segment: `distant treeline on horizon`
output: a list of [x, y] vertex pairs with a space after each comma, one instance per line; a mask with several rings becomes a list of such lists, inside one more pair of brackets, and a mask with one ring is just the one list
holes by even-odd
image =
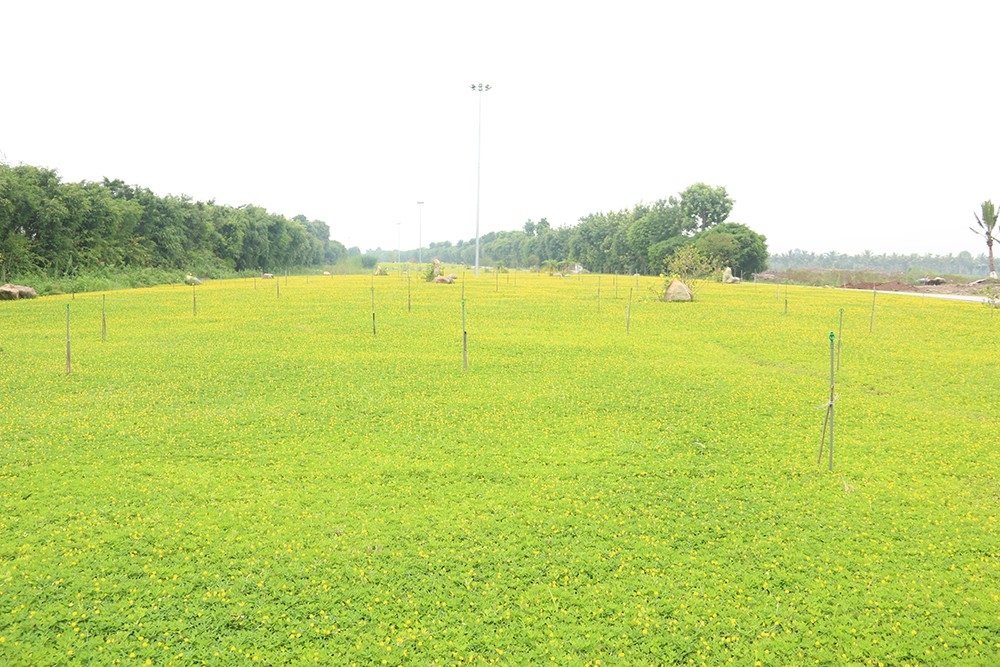
[[920, 272], [968, 276], [984, 276], [989, 274], [989, 260], [985, 253], [974, 257], [970, 251], [962, 251], [958, 255], [910, 254], [885, 253], [877, 254], [870, 251], [852, 255], [835, 252], [817, 253], [800, 250], [794, 250], [786, 253], [769, 255], [768, 267], [775, 270], [798, 269], [870, 270], [891, 273]]

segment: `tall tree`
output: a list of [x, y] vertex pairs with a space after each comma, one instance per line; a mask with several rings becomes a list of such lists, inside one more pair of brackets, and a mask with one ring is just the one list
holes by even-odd
[[686, 219], [688, 231], [703, 231], [711, 227], [724, 222], [731, 212], [734, 202], [727, 192], [724, 186], [713, 187], [703, 183], [695, 183], [680, 193], [679, 205]]
[[[679, 237], [685, 225], [679, 206], [671, 206], [666, 200], [660, 200], [648, 207], [636, 207], [633, 212], [635, 220], [627, 230], [627, 241], [637, 264], [636, 269], [644, 273], [661, 271], [664, 256], [662, 244], [672, 238]], [[652, 250], [654, 246], [658, 246], [657, 252]]]
[[997, 224], [998, 214], [991, 200], [986, 200], [981, 205], [981, 218], [979, 214], [975, 215], [976, 221], [981, 230], [970, 228], [976, 234], [981, 235], [985, 238], [988, 250], [990, 278], [996, 278], [996, 274], [994, 262], [993, 245], [995, 239], [994, 232]]

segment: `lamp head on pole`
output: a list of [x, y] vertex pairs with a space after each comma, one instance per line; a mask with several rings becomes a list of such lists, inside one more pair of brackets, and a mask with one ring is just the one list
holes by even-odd
[[491, 89], [491, 84], [486, 84], [481, 83], [477, 84], [470, 84], [470, 90], [482, 92], [487, 91]]

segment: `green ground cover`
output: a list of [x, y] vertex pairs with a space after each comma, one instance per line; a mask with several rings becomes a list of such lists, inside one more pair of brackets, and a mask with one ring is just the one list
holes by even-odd
[[[797, 287], [705, 285], [694, 304], [664, 304], [653, 299], [654, 279], [469, 275], [464, 288], [470, 369], [462, 371], [462, 286], [355, 276], [231, 281], [0, 303], [0, 664], [501, 664], [990, 665], [1000, 664], [1000, 473], [996, 354], [1000, 320], [982, 305], [879, 294], [873, 332], [868, 333], [872, 293]], [[815, 463], [829, 386], [829, 331], [836, 331], [844, 309], [833, 473]], [[65, 374], [65, 304], [71, 305], [73, 373]], [[371, 285], [375, 287], [377, 334], [372, 335]], [[106, 298], [107, 340], [101, 340], [102, 298]]]

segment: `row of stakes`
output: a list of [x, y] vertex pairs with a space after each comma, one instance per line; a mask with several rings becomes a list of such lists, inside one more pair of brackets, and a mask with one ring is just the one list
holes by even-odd
[[[465, 285], [463, 275], [461, 304], [462, 312], [463, 352], [463, 370], [468, 370], [468, 334], [466, 326]], [[70, 325], [70, 304], [66, 305], [66, 374], [72, 374], [72, 363]], [[372, 332], [373, 336], [377, 336], [377, 320], [375, 300], [374, 274], [371, 289], [371, 310]], [[107, 331], [106, 308], [106, 295], [102, 295], [102, 341], [106, 341]], [[634, 291], [630, 287], [629, 296], [629, 303], [626, 309], [626, 334], [630, 334], [630, 316]], [[407, 274], [407, 304], [408, 312], [412, 312], [412, 294], [409, 274]], [[197, 286], [192, 284], [192, 314], [197, 317]], [[275, 280], [276, 298], [280, 298], [280, 280]], [[598, 277], [598, 312], [600, 312], [600, 277]], [[255, 276], [253, 284], [255, 291], [257, 287]], [[285, 277], [287, 285], [288, 278], [287, 273]], [[617, 280], [615, 287], [617, 296]]]
[[[832, 471], [834, 460], [835, 371], [839, 371], [842, 339], [844, 308], [839, 310], [839, 335], [829, 332], [830, 350], [830, 392], [828, 402], [822, 407], [826, 408], [817, 463], [821, 465], [829, 431], [828, 462], [828, 469]], [[463, 281], [462, 290], [461, 309], [462, 313], [463, 371], [468, 371], [468, 334], [466, 324], [466, 304]], [[70, 328], [71, 318], [70, 304], [66, 304], [66, 374], [72, 374], [72, 361]], [[102, 295], [101, 333], [103, 342], [107, 339], [106, 295]], [[377, 335], [377, 326], [375, 302], [375, 289], [374, 284], [371, 288], [372, 326], [373, 336]], [[628, 334], [633, 291], [630, 287], [629, 305], [626, 311], [626, 332]], [[192, 296], [193, 314], [197, 316], [197, 303], [196, 288], [192, 285]], [[873, 329], [876, 293], [873, 289], [872, 312], [870, 322], [870, 331]], [[409, 284], [409, 276], [407, 276], [408, 288], [408, 311], [412, 310], [412, 299]], [[280, 299], [280, 283], [276, 282], [276, 296]], [[598, 289], [598, 311], [600, 311], [600, 279]], [[787, 314], [787, 294], [784, 310]], [[256, 290], [256, 277], [253, 284]]]

